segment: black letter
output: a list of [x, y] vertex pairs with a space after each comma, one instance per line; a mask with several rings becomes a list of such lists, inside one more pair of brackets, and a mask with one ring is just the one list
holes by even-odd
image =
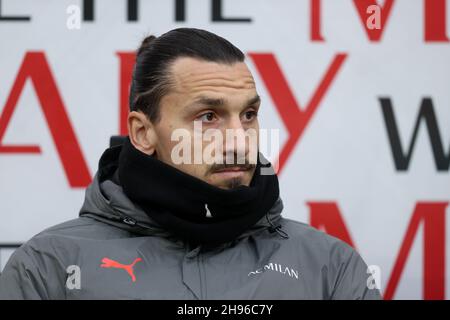
[[226, 18], [222, 17], [222, 0], [212, 0], [212, 21], [223, 22], [251, 22], [251, 18]]
[[[94, 21], [94, 0], [83, 0], [83, 21]], [[138, 19], [138, 0], [127, 0], [127, 21], [137, 21]]]
[[185, 22], [185, 0], [175, 0], [175, 21]]
[[1, 11], [1, 0], [0, 1], [0, 21], [29, 21], [32, 19], [28, 16], [2, 16]]
[[443, 146], [431, 98], [423, 98], [415, 125], [412, 138], [406, 155], [404, 154], [400, 139], [398, 130], [390, 98], [379, 98], [381, 105], [387, 131], [395, 164], [397, 170], [402, 171], [407, 171], [416, 140], [420, 123], [423, 118], [427, 127], [437, 170], [440, 171], [448, 171], [450, 166], [450, 153], [445, 155]]

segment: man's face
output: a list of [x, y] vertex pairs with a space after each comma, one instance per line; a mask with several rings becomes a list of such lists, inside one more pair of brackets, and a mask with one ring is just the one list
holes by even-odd
[[[250, 151], [257, 150], [259, 124], [256, 116], [261, 102], [256, 91], [254, 80], [245, 63], [237, 63], [230, 65], [204, 61], [187, 57], [176, 59], [171, 66], [170, 70], [174, 85], [162, 99], [160, 103], [160, 121], [154, 125], [155, 144], [154, 150], [158, 159], [210, 184], [225, 189], [233, 188], [239, 185], [249, 185], [255, 170], [255, 160], [250, 161]], [[184, 141], [190, 148], [181, 153], [173, 151], [176, 146], [180, 147], [180, 140], [174, 140], [173, 135], [175, 130], [184, 134], [189, 133], [190, 139]], [[204, 135], [207, 131], [221, 134], [223, 139], [217, 139], [206, 140]], [[252, 131], [257, 140], [246, 139], [242, 133]], [[179, 161], [176, 157], [180, 154], [184, 156], [189, 155], [190, 161]], [[231, 140], [227, 138], [227, 132], [236, 135]], [[198, 152], [201, 144], [200, 161], [194, 153]], [[212, 147], [213, 152], [205, 152], [208, 145]], [[223, 160], [219, 162], [217, 156], [221, 152]], [[198, 143], [198, 137], [203, 137]]]

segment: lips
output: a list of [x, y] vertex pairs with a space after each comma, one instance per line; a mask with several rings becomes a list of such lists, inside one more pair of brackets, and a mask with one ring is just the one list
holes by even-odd
[[228, 168], [227, 168], [215, 171], [215, 173], [234, 172], [247, 171], [250, 169], [246, 167], [230, 167]]

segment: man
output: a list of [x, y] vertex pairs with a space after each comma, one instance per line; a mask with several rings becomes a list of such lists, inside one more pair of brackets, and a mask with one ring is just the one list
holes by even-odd
[[[380, 292], [372, 287], [366, 265], [357, 252], [341, 241], [302, 223], [281, 217], [283, 206], [279, 196], [278, 179], [270, 165], [259, 152], [254, 153], [257, 139], [247, 144], [247, 132], [257, 133], [259, 129], [257, 114], [261, 102], [256, 90], [254, 80], [244, 61], [244, 54], [227, 40], [207, 31], [189, 28], [180, 28], [168, 32], [159, 37], [147, 36], [138, 50], [131, 89], [128, 122], [129, 135], [122, 144], [108, 148], [101, 157], [98, 170], [91, 185], [87, 188], [85, 200], [78, 218], [45, 230], [15, 251], [0, 278], [0, 298], [37, 299], [345, 299], [380, 299]], [[225, 135], [228, 130], [235, 132], [232, 141], [216, 139], [214, 152], [200, 152], [200, 161], [195, 160], [198, 147], [207, 147], [210, 140], [197, 140], [209, 131]], [[179, 137], [186, 138], [181, 145]]]

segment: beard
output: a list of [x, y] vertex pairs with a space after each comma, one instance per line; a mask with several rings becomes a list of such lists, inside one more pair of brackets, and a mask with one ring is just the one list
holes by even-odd
[[238, 187], [242, 185], [243, 185], [242, 178], [238, 177], [234, 177], [234, 178], [229, 179], [226, 184], [227, 188], [229, 189], [233, 189]]

